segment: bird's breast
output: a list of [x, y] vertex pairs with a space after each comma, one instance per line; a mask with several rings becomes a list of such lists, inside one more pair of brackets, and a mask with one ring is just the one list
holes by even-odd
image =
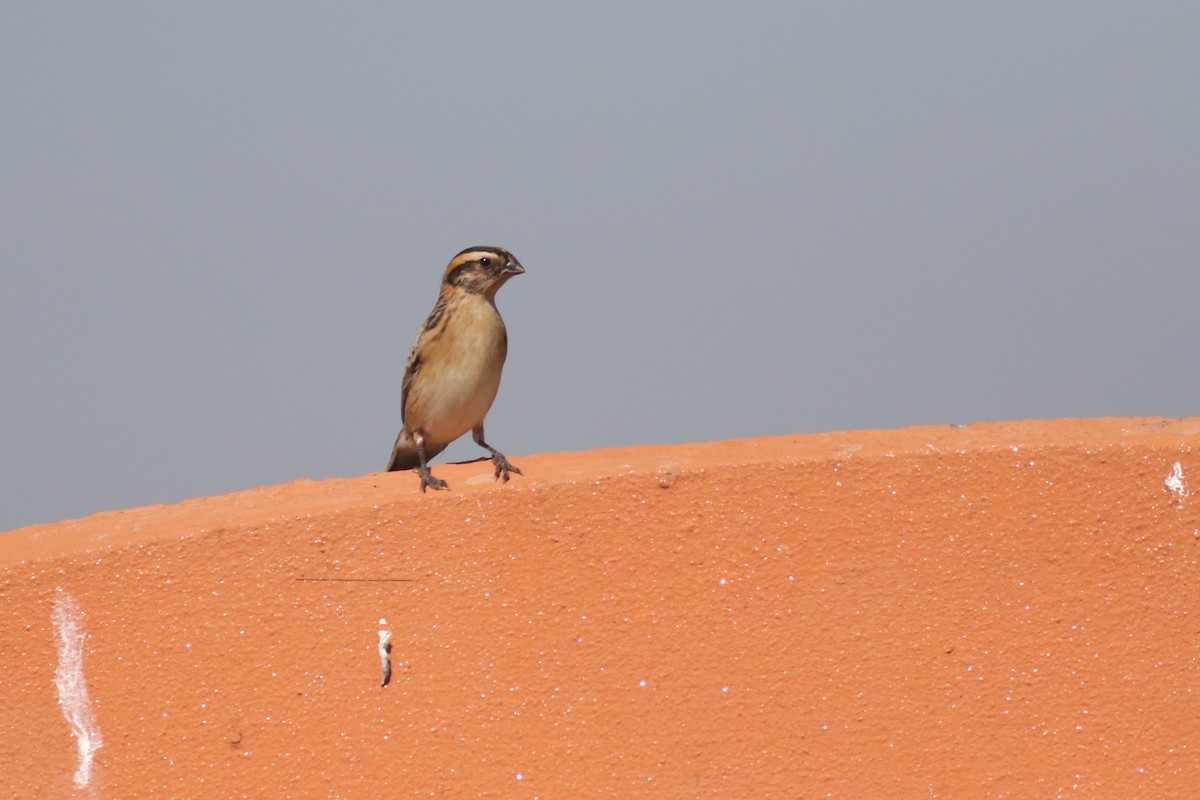
[[504, 324], [494, 306], [485, 301], [460, 304], [447, 310], [448, 318], [434, 339], [430, 341], [422, 361], [419, 375], [410, 395], [409, 426], [421, 429], [430, 442], [449, 443], [482, 422], [497, 394], [507, 350], [507, 339]]

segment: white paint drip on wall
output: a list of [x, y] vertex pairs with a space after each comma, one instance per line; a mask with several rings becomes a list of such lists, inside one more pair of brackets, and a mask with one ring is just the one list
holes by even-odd
[[1187, 496], [1187, 490], [1184, 483], [1182, 466], [1180, 462], [1175, 462], [1173, 466], [1172, 471], [1165, 480], [1165, 485], [1168, 490], [1174, 492], [1178, 497], [1183, 498]]
[[55, 681], [60, 707], [76, 740], [79, 761], [74, 780], [77, 787], [86, 787], [91, 779], [94, 754], [102, 745], [102, 738], [95, 719], [83, 672], [83, 649], [85, 637], [82, 627], [83, 615], [73, 597], [63, 589], [58, 588], [52, 615], [59, 661], [55, 674]]
[[[380, 657], [382, 674], [381, 681], [381, 686], [387, 687], [391, 677], [392, 671], [390, 660], [391, 639], [392, 635], [391, 630], [381, 629], [378, 633], [379, 640], [378, 645], [378, 652]], [[387, 625], [386, 618], [380, 618], [380, 625]]]

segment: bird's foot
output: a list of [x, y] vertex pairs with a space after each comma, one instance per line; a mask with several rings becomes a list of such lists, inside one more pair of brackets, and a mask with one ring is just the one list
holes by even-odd
[[428, 467], [418, 468], [418, 473], [421, 479], [420, 491], [424, 493], [427, 486], [435, 490], [447, 489], [448, 485], [445, 481], [437, 478], [432, 475]]
[[502, 482], [508, 482], [510, 478], [509, 473], [512, 472], [522, 476], [522, 471], [516, 466], [510, 463], [503, 454], [493, 450], [492, 456], [492, 460], [495, 466], [495, 479], [502, 479]]

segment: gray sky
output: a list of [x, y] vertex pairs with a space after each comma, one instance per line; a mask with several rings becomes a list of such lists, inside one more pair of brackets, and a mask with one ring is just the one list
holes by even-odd
[[[0, 314], [4, 471], [0, 487], [0, 529], [292, 480], [363, 474], [384, 467], [398, 427], [401, 368], [451, 255], [471, 244], [509, 247], [527, 268], [497, 298], [511, 337], [505, 380], [488, 420], [489, 441], [515, 458], [533, 452], [994, 419], [1200, 414], [1196, 355], [1200, 249], [1200, 3], [841, 3], [369, 4], [365, 3], [7, 3], [0, 12]], [[479, 455], [467, 436], [437, 462]]]

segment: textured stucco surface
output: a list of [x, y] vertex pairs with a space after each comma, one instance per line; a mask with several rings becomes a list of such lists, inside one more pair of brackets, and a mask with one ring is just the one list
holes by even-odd
[[[411, 472], [293, 484], [28, 528], [0, 535], [0, 797], [637, 797], [1186, 797], [1200, 786], [1200, 498], [1191, 493], [1200, 476], [1200, 420], [1099, 419], [976, 424], [515, 457], [527, 476], [493, 484], [488, 462], [437, 467], [452, 491], [420, 495]], [[67, 596], [83, 633], [83, 669], [95, 725], [103, 738], [86, 788], [76, 788], [77, 748], [54, 686], [60, 656], [51, 615]], [[392, 631], [392, 683], [381, 688], [377, 646], [380, 627]]]

